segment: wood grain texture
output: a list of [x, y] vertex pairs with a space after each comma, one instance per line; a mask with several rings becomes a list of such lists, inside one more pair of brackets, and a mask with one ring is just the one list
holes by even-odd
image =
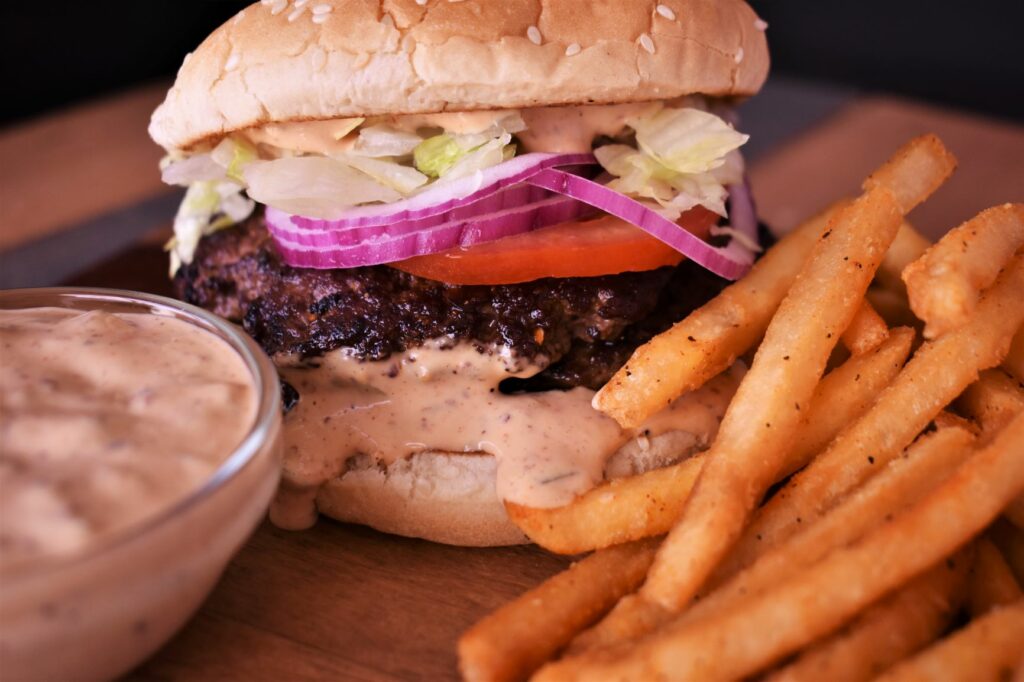
[[175, 191], [161, 183], [157, 165], [164, 152], [149, 139], [146, 129], [150, 113], [163, 98], [168, 84], [159, 83], [74, 108], [4, 131], [0, 137], [0, 251], [43, 237], [90, 218], [158, 194]]
[[933, 240], [984, 209], [1003, 202], [1024, 201], [1024, 127], [892, 98], [867, 98], [843, 107], [835, 116], [783, 146], [760, 157], [749, 172], [759, 214], [777, 232], [787, 232], [809, 214], [823, 208], [841, 196], [858, 194], [862, 179], [908, 139], [928, 132], [936, 133], [960, 161], [952, 178], [921, 206], [910, 213], [909, 221]]
[[[456, 679], [455, 642], [458, 635], [484, 614], [568, 565], [568, 561], [535, 548], [461, 549], [379, 534], [370, 530], [321, 520], [312, 530], [294, 533], [263, 525], [233, 561], [209, 601], [174, 640], [130, 676], [129, 680], [245, 679], [250, 680], [439, 680]], [[934, 236], [990, 204], [1023, 198], [1024, 129], [896, 101], [872, 99], [851, 104], [834, 117], [754, 164], [751, 169], [762, 215], [784, 229], [844, 193], [854, 191], [863, 175], [914, 134], [937, 131], [959, 157], [961, 168], [954, 179], [911, 217]], [[166, 231], [76, 278], [75, 283], [168, 293], [165, 255], [158, 249]], [[76, 220], [96, 208], [80, 202], [63, 219]], [[44, 201], [39, 189], [32, 201]]]

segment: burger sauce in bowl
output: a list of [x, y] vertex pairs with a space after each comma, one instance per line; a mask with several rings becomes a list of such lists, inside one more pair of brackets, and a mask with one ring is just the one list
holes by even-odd
[[12, 679], [104, 679], [125, 671], [154, 650], [182, 624], [210, 590], [232, 554], [263, 515], [277, 481], [280, 451], [280, 417], [275, 395], [270, 410], [261, 392], [266, 388], [236, 344], [187, 318], [188, 312], [129, 303], [11, 308], [0, 298], [0, 533], [0, 669]]

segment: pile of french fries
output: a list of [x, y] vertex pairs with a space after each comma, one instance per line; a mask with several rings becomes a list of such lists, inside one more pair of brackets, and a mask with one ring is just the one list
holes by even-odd
[[957, 161], [935, 135], [913, 139], [865, 180], [861, 196], [837, 203], [792, 232], [767, 252], [746, 277], [639, 350], [594, 399], [595, 406], [627, 428], [637, 427], [671, 401], [725, 371], [739, 358], [753, 358], [709, 450], [671, 466], [603, 484], [559, 509], [534, 509], [508, 504], [509, 515], [532, 540], [553, 552], [590, 555], [475, 624], [458, 642], [461, 673], [471, 682], [517, 680], [730, 680], [756, 677], [774, 680], [1024, 680], [1024, 244], [1024, 204], [1006, 204], [983, 211], [932, 245], [905, 220], [907, 213], [937, 190], [953, 172]]

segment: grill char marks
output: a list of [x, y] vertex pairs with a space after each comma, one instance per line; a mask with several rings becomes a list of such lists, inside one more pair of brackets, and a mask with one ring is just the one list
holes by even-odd
[[383, 266], [336, 270], [295, 269], [283, 263], [270, 240], [259, 213], [242, 225], [215, 233], [201, 240], [193, 262], [178, 271], [174, 285], [180, 298], [241, 323], [268, 353], [293, 352], [309, 357], [342, 347], [352, 348], [362, 358], [377, 360], [436, 338], [449, 337], [485, 345], [502, 343], [524, 358], [547, 357], [553, 365], [533, 379], [514, 382], [518, 391], [578, 386], [599, 387], [622, 365], [636, 346], [707, 300], [723, 286], [718, 278], [689, 263], [653, 271], [588, 278], [550, 278], [527, 283], [496, 286], [458, 286], [420, 278]]

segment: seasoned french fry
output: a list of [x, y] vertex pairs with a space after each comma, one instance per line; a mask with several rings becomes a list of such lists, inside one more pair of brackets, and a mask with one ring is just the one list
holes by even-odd
[[652, 605], [652, 610], [670, 614], [684, 608], [737, 539], [753, 509], [785, 464], [788, 443], [799, 428], [801, 406], [807, 406], [841, 331], [849, 325], [880, 262], [902, 221], [902, 214], [927, 197], [952, 171], [955, 162], [936, 137], [925, 137], [910, 141], [867, 182], [873, 186], [832, 218], [768, 326], [763, 341], [728, 410], [680, 519], [662, 544], [637, 599]]
[[1024, 388], [999, 369], [989, 369], [980, 373], [979, 378], [964, 391], [954, 404], [957, 409], [973, 419], [988, 433], [996, 433], [1017, 414], [1024, 410]]
[[[803, 531], [785, 542], [772, 546], [759, 546], [762, 555], [745, 557], [752, 566], [740, 572], [746, 566], [738, 560], [728, 561], [711, 577], [709, 591], [682, 614], [681, 619], [697, 619], [726, 609], [748, 596], [760, 593], [783, 580], [801, 567], [809, 566], [837, 548], [853, 542], [893, 513], [914, 503], [943, 480], [969, 456], [972, 437], [968, 431], [954, 426], [923, 437], [908, 450], [905, 457], [894, 461], [879, 475], [819, 521], [808, 519]], [[575, 639], [569, 653], [578, 653], [633, 638], [667, 618], [667, 613], [630, 595], [601, 622]]]
[[976, 558], [970, 576], [967, 603], [972, 616], [976, 618], [999, 606], [1006, 605], [1019, 600], [1024, 594], [1000, 550], [988, 538], [980, 538], [976, 544]]
[[885, 321], [874, 309], [868, 300], [864, 300], [848, 327], [841, 333], [841, 340], [846, 348], [854, 355], [866, 353], [880, 345], [888, 336], [889, 330]]
[[884, 164], [867, 178], [863, 184], [863, 189], [867, 192], [879, 187], [884, 187], [896, 201], [904, 215], [926, 199], [945, 182], [955, 169], [957, 161], [952, 154], [934, 133], [917, 137], [905, 144]]
[[806, 649], [791, 663], [765, 678], [766, 682], [859, 682], [874, 679], [878, 674], [932, 641], [949, 625], [962, 600], [969, 564], [968, 556], [953, 562], [953, 570], [941, 562], [890, 596], [868, 609], [844, 630]]
[[549, 509], [537, 509], [506, 502], [506, 510], [510, 518], [531, 540], [550, 551], [563, 554], [576, 554], [625, 542], [667, 533], [675, 522], [704, 462], [704, 455], [696, 455], [677, 464], [638, 475], [605, 483], [578, 497], [567, 506]]
[[908, 265], [903, 273], [910, 305], [917, 316], [926, 322], [924, 334], [926, 338], [933, 338], [964, 325], [977, 305], [980, 292], [991, 285], [1004, 265], [1024, 243], [1024, 204], [1005, 204], [986, 210], [949, 232], [920, 258]]
[[467, 681], [501, 682], [524, 679], [568, 643], [572, 636], [607, 610], [623, 595], [632, 591], [640, 584], [653, 558], [657, 542], [650, 540], [615, 547], [592, 554], [490, 614], [461, 636], [458, 643], [459, 669]]
[[1024, 467], [1020, 467], [1019, 444], [1024, 438], [1024, 416], [1018, 417], [986, 448], [976, 453], [949, 478], [918, 503], [849, 547], [837, 550], [809, 568], [794, 573], [768, 591], [753, 596], [707, 618], [677, 620], [637, 642], [630, 642], [559, 661], [542, 668], [534, 679], [542, 681], [585, 679], [731, 680], [754, 674], [807, 644], [835, 630], [878, 599], [951, 554], [994, 520], [1008, 501], [1024, 490]]
[[1003, 363], [1002, 367], [1018, 381], [1024, 384], [1024, 327], [1018, 329], [1011, 343], [1010, 349]]
[[[577, 554], [599, 548], [668, 532], [677, 519], [704, 460], [704, 455], [698, 455], [672, 466], [604, 484], [579, 497], [568, 506], [551, 509], [536, 509], [505, 503], [509, 516], [531, 540], [551, 551], [567, 554]], [[817, 387], [803, 418], [798, 434], [786, 455], [787, 461], [779, 474], [780, 478], [802, 467], [833, 438], [843, 426], [864, 413], [879, 393], [897, 373], [908, 355], [914, 334], [909, 329], [894, 329], [887, 340], [873, 352], [853, 357], [824, 377]]]
[[813, 517], [802, 519], [801, 530], [787, 540], [777, 545], [759, 544], [754, 553], [743, 555], [733, 554], [724, 562], [710, 582], [710, 589], [721, 586], [692, 607], [686, 617], [697, 617], [716, 608], [721, 604], [764, 589], [784, 577], [796, 567], [810, 565], [833, 549], [852, 542], [899, 511], [915, 503], [949, 476], [969, 456], [973, 437], [966, 429], [952, 426], [923, 436], [909, 448], [903, 456], [892, 461], [877, 475], [820, 519]]
[[700, 386], [726, 369], [761, 338], [771, 318], [834, 212], [845, 203], [840, 202], [804, 223], [767, 251], [747, 274], [665, 333], [657, 336], [636, 350], [630, 359], [595, 396], [593, 405], [628, 428], [636, 427], [677, 397]]
[[876, 274], [876, 280], [884, 287], [891, 292], [905, 296], [906, 289], [901, 276], [907, 265], [921, 257], [930, 246], [931, 242], [908, 223], [904, 222], [884, 258]]
[[799, 473], [762, 508], [732, 550], [740, 556], [755, 552], [758, 544], [777, 542], [799, 529], [800, 521], [830, 507], [847, 492], [871, 476], [901, 451], [940, 411], [977, 378], [979, 371], [997, 365], [1007, 350], [1010, 330], [1015, 329], [1024, 317], [1024, 256], [1018, 256], [1004, 270], [997, 283], [987, 290], [969, 324], [922, 346], [864, 416], [840, 434], [825, 452]]
[[1024, 640], [1024, 601], [1019, 601], [1014, 604], [996, 609], [946, 638], [909, 660], [897, 666], [878, 678], [879, 682], [907, 682], [923, 680], [943, 680], [949, 682], [1009, 679], [1022, 661], [1021, 644]]

